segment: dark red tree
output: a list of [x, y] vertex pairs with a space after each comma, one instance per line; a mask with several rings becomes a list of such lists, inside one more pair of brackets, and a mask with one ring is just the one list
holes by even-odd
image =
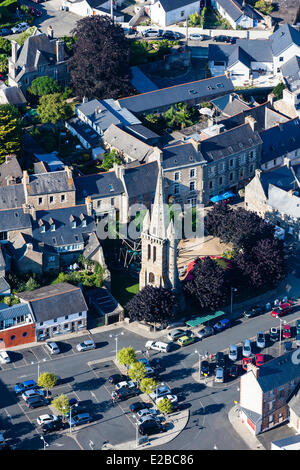
[[129, 51], [129, 43], [123, 32], [121, 26], [114, 24], [108, 16], [94, 15], [96, 16], [86, 17], [78, 21], [76, 27], [72, 32], [76, 37], [76, 42], [73, 48], [73, 55], [70, 61], [70, 72], [71, 84], [78, 96], [91, 98], [94, 97], [101, 99], [110, 98], [115, 98], [129, 95], [134, 91], [130, 82]]

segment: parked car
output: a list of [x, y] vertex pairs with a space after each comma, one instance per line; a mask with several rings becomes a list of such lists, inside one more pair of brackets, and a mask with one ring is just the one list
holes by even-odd
[[82, 413], [77, 415], [76, 415], [69, 419], [69, 424], [71, 427], [75, 427], [83, 424], [90, 423], [92, 420], [92, 418], [89, 413]]
[[271, 311], [271, 315], [276, 318], [279, 317], [283, 316], [291, 312], [292, 308], [292, 306], [289, 302], [285, 302], [287, 303], [282, 304]]
[[172, 331], [167, 335], [168, 340], [172, 341], [176, 341], [181, 337], [185, 335], [185, 331], [181, 329], [176, 329]]
[[209, 375], [210, 371], [210, 367], [208, 361], [204, 360], [201, 363], [200, 370], [200, 374], [206, 377], [207, 376]]
[[243, 316], [246, 318], [251, 318], [258, 315], [263, 313], [264, 312], [263, 308], [257, 305], [254, 306], [253, 306], [248, 310], [244, 311]]
[[4, 28], [0, 29], [0, 36], [4, 36], [12, 34], [12, 33], [11, 29], [7, 28]]
[[224, 318], [216, 323], [213, 327], [216, 332], [220, 332], [230, 327], [230, 321], [228, 319]]
[[155, 400], [156, 405], [158, 405], [161, 400], [165, 399], [169, 399], [172, 404], [173, 405], [178, 402], [178, 397], [175, 395], [168, 394], [164, 396], [162, 396], [160, 397]]
[[2, 364], [6, 364], [11, 362], [8, 352], [4, 351], [1, 351], [0, 354], [0, 361]]
[[137, 422], [139, 425], [149, 421], [153, 421], [153, 420], [157, 422], [160, 422], [160, 419], [157, 417], [153, 415], [148, 414], [148, 415], [143, 416], [137, 419]]
[[168, 324], [167, 328], [165, 329], [170, 329], [183, 327], [185, 326], [185, 322], [184, 320], [180, 320], [180, 321], [173, 322]]
[[148, 28], [141, 32], [142, 36], [147, 37], [160, 37], [161, 35], [161, 34], [160, 30], [152, 28]]
[[163, 32], [162, 37], [163, 39], [174, 40], [179, 40], [181, 38], [181, 34], [177, 32], [168, 30], [167, 30]]
[[44, 397], [46, 392], [44, 390], [40, 389], [31, 389], [26, 391], [22, 394], [22, 398], [26, 401], [30, 398], [35, 397]]
[[264, 355], [260, 353], [259, 353], [255, 355], [255, 365], [259, 367], [264, 364]]
[[123, 381], [117, 384], [116, 385], [116, 390], [118, 390], [122, 388], [130, 389], [131, 388], [136, 388], [136, 383], [132, 381], [128, 380], [130, 381]]
[[242, 353], [244, 357], [250, 357], [252, 352], [251, 347], [251, 341], [249, 339], [245, 339], [243, 342], [243, 344]]
[[171, 389], [167, 386], [158, 386], [155, 391], [150, 394], [150, 398], [154, 400], [155, 400], [160, 397], [170, 394], [171, 394]]
[[244, 357], [242, 360], [242, 366], [243, 370], [247, 371], [248, 365], [250, 363], [252, 363], [252, 359], [249, 357]]
[[117, 399], [122, 400], [122, 401], [139, 395], [140, 391], [136, 388], [122, 388], [118, 390], [116, 390], [112, 393], [112, 397], [114, 397]]
[[270, 341], [275, 342], [279, 340], [279, 333], [278, 328], [274, 327], [271, 327], [269, 335], [270, 339]]
[[206, 327], [200, 330], [196, 333], [196, 335], [198, 338], [203, 339], [212, 335], [214, 335], [215, 332], [213, 327], [209, 326], [206, 326]]
[[291, 338], [292, 334], [291, 336], [291, 328], [289, 324], [285, 324], [283, 327], [282, 332], [282, 337], [285, 338]]
[[188, 39], [191, 40], [195, 40], [202, 41], [204, 40], [204, 36], [202, 34], [196, 33], [192, 33], [188, 35]]
[[50, 414], [46, 414], [38, 416], [37, 420], [37, 424], [40, 425], [41, 425], [52, 422], [59, 420], [58, 416], [57, 416]]
[[300, 319], [296, 320], [296, 334], [299, 335], [300, 333]]
[[300, 347], [300, 334], [297, 334], [296, 337], [296, 346], [299, 347]]
[[239, 376], [239, 369], [238, 365], [234, 364], [235, 365], [231, 365], [228, 370], [228, 374], [231, 378], [235, 378]]
[[42, 425], [41, 428], [43, 434], [46, 434], [63, 429], [64, 429], [65, 425], [65, 423], [61, 420], [57, 420], [55, 421], [49, 422]]
[[223, 352], [217, 352], [216, 357], [216, 366], [217, 368], [220, 367], [224, 368], [225, 366], [225, 357]]
[[147, 341], [145, 345], [145, 348], [148, 349], [156, 350], [162, 352], [169, 352], [171, 347], [169, 343], [166, 343], [158, 341]]
[[111, 384], [116, 385], [118, 383], [128, 379], [128, 377], [124, 375], [120, 374], [113, 374], [108, 378], [108, 382]]
[[77, 351], [81, 352], [82, 351], [86, 351], [91, 349], [95, 349], [96, 347], [95, 342], [92, 340], [86, 340], [81, 343], [76, 345], [76, 347]]
[[220, 367], [217, 367], [215, 370], [215, 382], [224, 382], [224, 368]]
[[49, 351], [51, 355], [59, 354], [60, 352], [60, 350], [58, 346], [55, 342], [46, 342], [45, 346], [48, 351]]
[[165, 431], [166, 430], [164, 426], [160, 423], [154, 420], [149, 420], [139, 425], [138, 429], [140, 434], [143, 435], [148, 435], [157, 434]]
[[137, 413], [138, 418], [140, 418], [144, 416], [151, 416], [151, 417], [156, 415], [157, 414], [157, 410], [153, 408], [144, 408], [140, 410]]
[[21, 383], [17, 383], [15, 386], [15, 392], [16, 394], [20, 394], [28, 390], [36, 388], [39, 388], [37, 384], [34, 380], [28, 380]]
[[236, 39], [228, 36], [221, 35], [213, 37], [213, 41], [219, 42], [223, 42], [230, 43], [232, 44], [236, 42]]
[[238, 356], [238, 347], [235, 345], [230, 345], [229, 350], [228, 356], [231, 361], [236, 361]]
[[195, 339], [192, 337], [186, 336], [186, 335], [181, 337], [177, 340], [177, 344], [180, 346], [184, 346], [194, 343]]
[[29, 25], [25, 22], [23, 22], [11, 28], [11, 30], [13, 34], [17, 34], [22, 32], [28, 29], [29, 27]]
[[28, 408], [36, 408], [44, 406], [47, 406], [49, 403], [49, 399], [48, 401], [45, 397], [39, 396], [35, 397], [28, 398], [25, 403]]
[[134, 402], [136, 403], [132, 403], [129, 407], [129, 410], [132, 412], [137, 412], [143, 409], [150, 408], [153, 406], [153, 405], [149, 403], [139, 402]]
[[265, 335], [263, 331], [260, 331], [257, 333], [256, 344], [257, 347], [262, 349], [265, 348]]

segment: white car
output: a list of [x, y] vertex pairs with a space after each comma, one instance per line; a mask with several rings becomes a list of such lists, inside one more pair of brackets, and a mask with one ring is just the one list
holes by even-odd
[[135, 388], [136, 386], [136, 384], [132, 381], [123, 381], [117, 384], [116, 385], [116, 390], [118, 390], [122, 388]]
[[88, 350], [97, 348], [96, 347], [95, 342], [92, 340], [86, 340], [81, 343], [76, 345], [76, 348], [79, 352]]
[[149, 395], [151, 399], [155, 400], [160, 397], [164, 397], [167, 395], [171, 395], [171, 389], [167, 386], [158, 386], [154, 392]]
[[7, 352], [5, 351], [1, 351], [0, 354], [0, 361], [2, 364], [11, 363], [10, 358]]
[[61, 353], [60, 352], [58, 345], [54, 342], [47, 342], [45, 345], [45, 346], [50, 353], [52, 355]]
[[153, 408], [150, 409], [146, 408], [144, 409], [143, 409], [137, 412], [138, 419], [139, 418], [140, 418], [144, 416], [155, 416], [153, 415], [157, 414], [157, 410], [156, 410]]
[[54, 415], [50, 414], [46, 414], [38, 417], [37, 420], [38, 425], [41, 425], [55, 421], [59, 420], [58, 419], [58, 417]]
[[259, 331], [257, 334], [256, 345], [257, 347], [262, 349], [265, 348], [266, 343], [265, 342], [265, 335], [263, 331]]
[[188, 35], [188, 39], [193, 40], [197, 40], [202, 41], [204, 38], [204, 36], [198, 33], [193, 33]]
[[41, 389], [32, 389], [27, 391], [26, 391], [22, 394], [22, 398], [26, 401], [30, 398], [35, 397], [44, 397], [45, 395], [45, 391]]
[[172, 402], [173, 404], [178, 402], [178, 397], [175, 395], [167, 394], [167, 395], [157, 398], [155, 402], [157, 406], [161, 400], [166, 398], [170, 400], [171, 404]]
[[237, 360], [238, 352], [238, 347], [235, 345], [230, 345], [229, 349], [229, 353], [228, 356], [231, 361], [235, 361]]
[[145, 346], [146, 350], [150, 349], [155, 350], [162, 352], [167, 352], [169, 351], [171, 346], [170, 343], [166, 343], [158, 341], [152, 341], [150, 340], [146, 342]]
[[142, 30], [142, 35], [145, 37], [160, 37], [160, 35], [161, 35], [159, 30], [153, 28], [149, 28], [147, 29], [143, 31]]
[[29, 25], [25, 22], [21, 23], [20, 23], [12, 28], [11, 30], [13, 34], [21, 33], [22, 32], [28, 29], [29, 27]]
[[245, 339], [243, 342], [243, 349], [242, 351], [243, 357], [250, 357], [252, 352], [251, 349], [251, 341], [249, 339]]

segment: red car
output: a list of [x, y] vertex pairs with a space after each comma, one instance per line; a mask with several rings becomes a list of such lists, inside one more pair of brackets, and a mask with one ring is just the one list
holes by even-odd
[[280, 317], [285, 315], [289, 313], [292, 309], [292, 304], [288, 302], [284, 303], [282, 303], [277, 307], [272, 310], [271, 315], [274, 317]]
[[252, 363], [252, 359], [248, 357], [249, 358], [243, 358], [242, 361], [242, 366], [243, 370], [247, 371], [247, 367], [249, 363]]
[[43, 13], [39, 10], [33, 7], [30, 7], [30, 12], [33, 16], [38, 17], [40, 17], [42, 14]]
[[263, 365], [264, 361], [264, 355], [259, 353], [255, 355], [255, 362], [256, 366], [261, 367], [259, 366]]
[[291, 338], [291, 329], [290, 325], [287, 324], [283, 326], [282, 335], [283, 338]]

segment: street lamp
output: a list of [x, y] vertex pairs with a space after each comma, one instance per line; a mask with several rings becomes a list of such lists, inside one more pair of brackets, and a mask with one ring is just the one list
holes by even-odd
[[125, 334], [123, 333], [125, 332], [122, 332], [118, 334], [113, 335], [115, 334], [112, 334], [109, 335], [112, 339], [114, 336], [116, 344], [115, 359], [117, 361], [118, 345], [118, 337]]
[[136, 419], [135, 423], [136, 429], [136, 447], [138, 447], [138, 423], [136, 415], [133, 415], [134, 419]]
[[43, 436], [40, 436], [40, 438], [43, 442], [43, 446], [44, 446], [43, 450], [46, 450], [46, 447], [50, 446], [49, 445], [45, 440]]
[[[37, 362], [38, 368], [38, 372], [37, 377], [39, 380], [40, 374], [40, 363], [42, 362], [46, 362], [47, 360], [48, 359], [44, 358], [42, 360]], [[32, 365], [37, 364], [33, 361], [31, 361], [31, 363]]]
[[286, 321], [281, 319], [281, 318], [278, 317], [278, 318], [280, 322], [280, 331], [279, 346], [279, 356], [281, 353], [281, 348], [282, 332], [282, 323], [285, 324], [286, 324]]
[[233, 292], [237, 292], [237, 288], [232, 287], [230, 288], [231, 290], [231, 302], [230, 306], [231, 305], [230, 309], [230, 313], [232, 313], [233, 309]]
[[195, 354], [198, 354], [199, 358], [199, 379], [201, 375], [201, 361], [202, 357], [200, 353], [196, 350], [195, 349]]

